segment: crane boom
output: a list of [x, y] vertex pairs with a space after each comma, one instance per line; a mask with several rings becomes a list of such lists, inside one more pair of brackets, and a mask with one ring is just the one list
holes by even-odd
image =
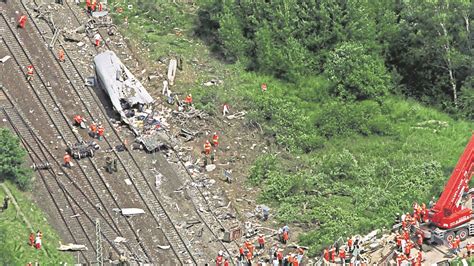
[[450, 229], [471, 220], [472, 213], [472, 209], [466, 208], [461, 203], [463, 194], [469, 190], [469, 182], [471, 179], [473, 174], [474, 158], [474, 135], [473, 135], [467, 145], [451, 175], [439, 199], [430, 211], [430, 219], [433, 224], [444, 229]]

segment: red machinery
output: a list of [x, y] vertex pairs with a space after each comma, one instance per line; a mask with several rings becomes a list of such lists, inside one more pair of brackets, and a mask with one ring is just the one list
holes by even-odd
[[431, 232], [441, 240], [450, 240], [455, 234], [460, 236], [461, 239], [465, 239], [469, 235], [474, 234], [474, 224], [468, 223], [472, 220], [473, 212], [472, 208], [465, 207], [463, 203], [463, 197], [469, 190], [469, 182], [472, 177], [474, 169], [474, 134], [467, 145], [451, 175], [440, 197], [436, 203], [431, 209], [429, 214], [431, 225], [436, 228]]

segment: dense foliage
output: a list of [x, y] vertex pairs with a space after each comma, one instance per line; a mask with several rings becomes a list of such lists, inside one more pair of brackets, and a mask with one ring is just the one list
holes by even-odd
[[470, 0], [446, 1], [442, 0], [430, 1], [421, 0], [399, 1], [337, 1], [333, 0], [311, 1], [282, 0], [272, 1], [233, 1], [211, 0], [200, 13], [198, 33], [206, 37], [227, 60], [244, 62], [248, 69], [256, 70], [295, 82], [302, 76], [326, 73], [334, 83], [334, 95], [349, 98], [363, 99], [385, 94], [392, 86], [396, 92], [451, 110], [459, 107], [463, 112], [454, 112], [470, 116], [473, 68], [472, 31], [474, 6]]
[[28, 169], [27, 169], [22, 166], [26, 152], [20, 145], [19, 139], [12, 135], [10, 131], [6, 129], [0, 129], [0, 177], [3, 179], [7, 179], [11, 180], [15, 183], [22, 189], [27, 189], [30, 185], [31, 179], [31, 175]]

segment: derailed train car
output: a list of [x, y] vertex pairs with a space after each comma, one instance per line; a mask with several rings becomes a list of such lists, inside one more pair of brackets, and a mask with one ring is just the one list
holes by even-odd
[[144, 87], [133, 75], [119, 59], [113, 51], [106, 51], [95, 56], [94, 59], [95, 70], [98, 84], [109, 96], [115, 110], [120, 114], [122, 121], [129, 125], [132, 130], [137, 136], [140, 135], [139, 130], [133, 126], [133, 122], [129, 119], [133, 116], [133, 109], [143, 110], [148, 105], [152, 104], [154, 100]]

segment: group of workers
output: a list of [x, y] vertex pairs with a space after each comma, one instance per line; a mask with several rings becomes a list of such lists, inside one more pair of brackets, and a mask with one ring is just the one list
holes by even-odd
[[97, 11], [102, 11], [103, 7], [101, 2], [97, 0], [86, 0], [86, 9], [89, 13]]
[[39, 229], [36, 233], [36, 234], [33, 232], [30, 233], [29, 238], [29, 245], [37, 249], [41, 249], [42, 241], [42, 236], [43, 236], [41, 231]]
[[[97, 125], [94, 121], [89, 126], [89, 134], [92, 138], [96, 138], [100, 141], [102, 140], [104, 135], [105, 129], [101, 124]], [[73, 125], [79, 127], [83, 127], [83, 122], [84, 124], [85, 120], [81, 115], [75, 115], [73, 118]], [[70, 154], [66, 152], [63, 158], [65, 167], [71, 168], [72, 164], [72, 158]]]

